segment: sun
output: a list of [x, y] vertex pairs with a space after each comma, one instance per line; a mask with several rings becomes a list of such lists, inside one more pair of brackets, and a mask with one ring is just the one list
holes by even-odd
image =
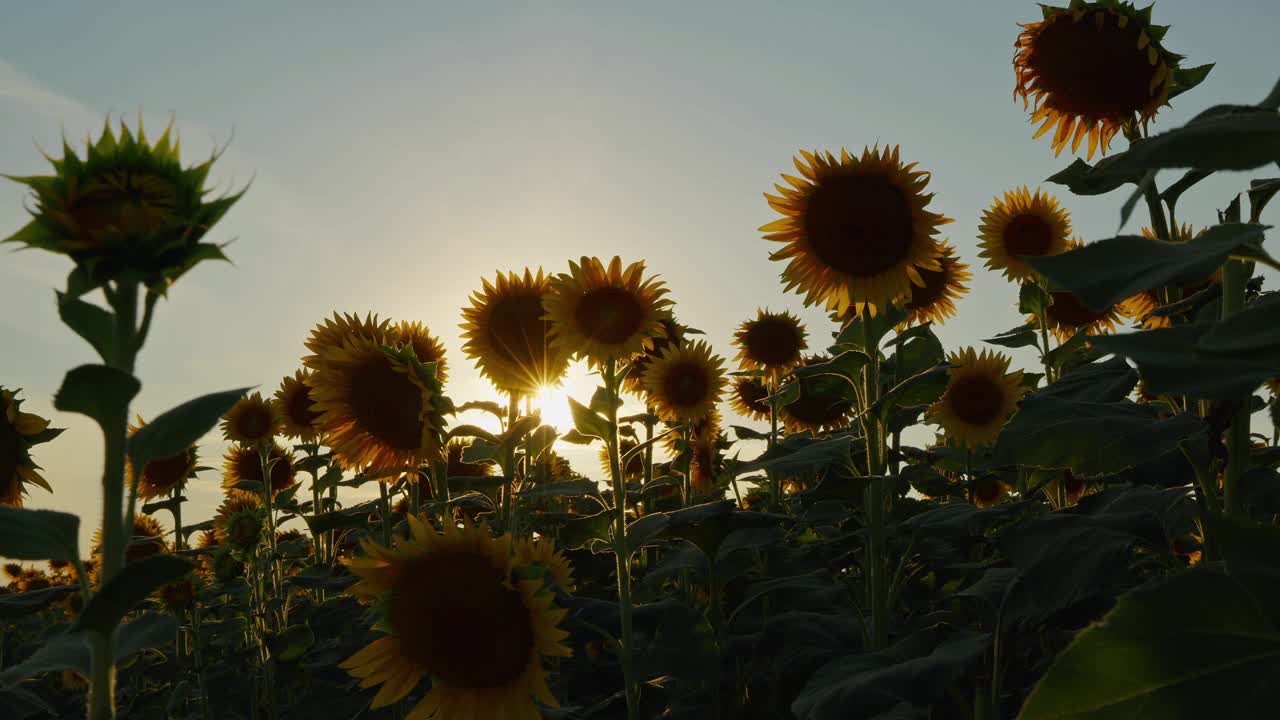
[[569, 404], [570, 395], [563, 387], [541, 386], [533, 397], [532, 401], [535, 410], [540, 411], [543, 424], [550, 425], [563, 432], [574, 426]]

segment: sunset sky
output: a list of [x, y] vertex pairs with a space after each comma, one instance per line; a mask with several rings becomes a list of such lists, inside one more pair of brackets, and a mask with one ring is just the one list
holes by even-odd
[[[0, 25], [0, 172], [21, 175], [46, 171], [38, 147], [56, 151], [61, 131], [78, 143], [112, 112], [160, 131], [172, 113], [190, 163], [229, 142], [215, 175], [223, 188], [253, 187], [209, 239], [226, 243], [234, 264], [207, 264], [180, 281], [160, 308], [137, 369], [144, 386], [135, 409], [147, 418], [195, 395], [250, 384], [269, 392], [298, 367], [309, 328], [336, 310], [424, 321], [451, 353], [449, 394], [458, 402], [498, 397], [460, 353], [460, 309], [485, 276], [528, 266], [559, 272], [582, 254], [644, 261], [668, 283], [679, 320], [705, 331], [721, 356], [732, 358], [732, 331], [760, 307], [795, 310], [809, 323], [811, 342], [822, 347], [834, 325], [781, 286], [758, 227], [776, 217], [762, 199], [799, 148], [861, 151], [864, 145], [900, 145], [903, 158], [933, 172], [933, 209], [956, 220], [943, 231], [976, 273], [971, 292], [939, 335], [951, 350], [1017, 325], [1016, 288], [980, 265], [975, 234], [982, 210], [1012, 186], [1035, 185], [1070, 162], [1067, 152], [1057, 159], [1012, 97], [1015, 24], [1040, 18], [1034, 2], [502, 3], [258, 3], [14, 3]], [[66, 370], [96, 358], [57, 318], [53, 299], [71, 264], [61, 256], [3, 248], [0, 259], [0, 386], [23, 388], [25, 407], [69, 431], [35, 452], [56, 494], [34, 489], [28, 505], [80, 513], [84, 539], [99, 524], [100, 435], [86, 418], [54, 412], [50, 400]], [[1165, 0], [1156, 7], [1155, 22], [1174, 25], [1164, 43], [1188, 64], [1218, 63], [1207, 82], [1163, 112], [1155, 129], [1173, 127], [1210, 104], [1260, 101], [1280, 72], [1274, 37], [1280, 6], [1268, 0]], [[1064, 202], [1082, 239], [1115, 235], [1123, 194], [1080, 199], [1047, 185]], [[1181, 220], [1205, 226], [1249, 177], [1228, 174], [1200, 184], [1178, 207]], [[23, 187], [0, 183], [0, 237], [26, 223]], [[186, 518], [206, 519], [221, 496], [215, 470], [193, 483]], [[571, 446], [563, 451], [580, 471], [599, 474], [595, 451]], [[596, 382], [576, 366], [565, 387], [585, 402]], [[201, 443], [202, 464], [220, 466], [224, 444], [212, 434]], [[544, 410], [553, 422], [568, 415], [560, 396]]]

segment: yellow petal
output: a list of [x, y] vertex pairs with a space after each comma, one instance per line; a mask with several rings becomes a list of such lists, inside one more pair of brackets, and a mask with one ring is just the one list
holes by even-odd
[[34, 435], [44, 431], [50, 424], [49, 420], [33, 414], [21, 412], [17, 412], [15, 417], [12, 419], [15, 428], [21, 435]]

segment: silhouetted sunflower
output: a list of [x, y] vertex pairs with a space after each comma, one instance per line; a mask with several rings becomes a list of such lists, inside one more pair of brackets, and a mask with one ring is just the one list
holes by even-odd
[[545, 318], [552, 323], [552, 346], [557, 352], [570, 353], [587, 358], [592, 364], [599, 365], [610, 359], [626, 360], [642, 351], [648, 341], [662, 333], [664, 320], [669, 319], [671, 301], [663, 298], [667, 291], [656, 277], [644, 278], [644, 262], [633, 263], [624, 269], [620, 257], [614, 257], [606, 268], [599, 258], [582, 257], [579, 263], [570, 263], [570, 271], [552, 279], [552, 291], [544, 297]]
[[983, 351], [980, 355], [971, 347], [949, 356], [948, 360], [954, 367], [950, 368], [947, 386], [943, 394], [926, 412], [926, 421], [942, 427], [948, 438], [961, 445], [970, 447], [994, 441], [1016, 407], [1018, 401], [1028, 390], [1022, 385], [1022, 371], [1008, 372], [1010, 359], [1003, 354]]
[[19, 390], [10, 391], [0, 386], [0, 506], [22, 507], [27, 484], [34, 484], [52, 493], [52, 488], [39, 472], [39, 466], [35, 464], [30, 454], [30, 447], [50, 440], [60, 434], [62, 430], [49, 428], [49, 420], [20, 410], [22, 401], [16, 397]]
[[246, 493], [237, 492], [227, 495], [216, 511], [213, 520], [214, 527], [221, 535], [230, 547], [239, 551], [249, 550], [258, 544], [267, 525], [262, 501], [258, 496]]
[[690, 471], [690, 483], [696, 496], [706, 496], [713, 490], [714, 482], [719, 472], [720, 458], [718, 443], [718, 437], [710, 436], [696, 438], [691, 444]]
[[644, 380], [648, 401], [659, 417], [669, 422], [688, 422], [704, 418], [719, 400], [725, 384], [722, 359], [712, 354], [710, 347], [703, 340], [695, 343], [686, 343], [677, 348], [669, 348], [645, 369]]
[[281, 428], [281, 418], [279, 410], [270, 398], [265, 399], [257, 391], [240, 399], [224, 417], [221, 426], [223, 436], [226, 440], [254, 447], [257, 443], [271, 441]]
[[472, 294], [470, 307], [463, 309], [464, 353], [475, 361], [477, 368], [496, 387], [505, 392], [527, 395], [537, 393], [542, 387], [558, 385], [567, 369], [570, 354], [561, 347], [553, 347], [550, 338], [551, 323], [545, 318], [543, 300], [551, 291], [551, 279], [539, 268], [535, 276], [526, 268], [522, 277], [514, 272], [499, 274], [494, 282], [482, 278], [483, 291]]
[[791, 186], [774, 185], [779, 195], [765, 195], [770, 207], [785, 216], [760, 228], [766, 239], [786, 244], [770, 255], [771, 260], [790, 260], [782, 275], [787, 290], [798, 289], [805, 297], [805, 305], [824, 304], [828, 310], [842, 315], [851, 305], [859, 315], [864, 309], [874, 316], [876, 309], [908, 294], [912, 283], [922, 284], [919, 269], [938, 269], [935, 235], [948, 218], [925, 210], [933, 196], [925, 191], [930, 173], [915, 170], [915, 164], [902, 164], [896, 145], [892, 150], [866, 149], [859, 158], [842, 149], [838, 160], [831, 153], [805, 152], [793, 161], [802, 177], [782, 176]]
[[562, 641], [569, 635], [558, 627], [567, 611], [553, 608], [554, 596], [540, 580], [512, 580], [512, 553], [510, 536], [493, 539], [484, 527], [444, 525], [442, 534], [412, 515], [408, 520], [411, 537], [390, 549], [365, 538], [361, 544], [365, 556], [345, 561], [350, 571], [361, 579], [351, 589], [352, 594], [375, 599], [381, 618], [376, 627], [388, 633], [340, 664], [366, 688], [381, 685], [370, 706], [375, 709], [395, 703], [410, 693], [425, 675], [431, 675], [431, 688], [406, 716], [415, 719], [483, 720], [497, 717], [525, 720], [536, 720], [540, 715], [533, 700], [554, 708], [559, 705], [548, 687], [542, 657], [571, 655]]
[[671, 347], [678, 347], [684, 343], [688, 329], [672, 317], [662, 321], [663, 331], [645, 342], [642, 351], [630, 359], [629, 370], [623, 381], [625, 389], [637, 395], [643, 396], [645, 392], [643, 378], [644, 371], [653, 361]]
[[[1168, 316], [1150, 314], [1166, 303], [1163, 295], [1167, 289], [1176, 290], [1183, 299], [1222, 281], [1220, 268], [1212, 274], [1198, 282], [1194, 282], [1175, 288], [1156, 287], [1145, 290], [1123, 301], [1121, 305], [1126, 314], [1141, 323], [1142, 327], [1150, 329], [1168, 327], [1172, 326], [1172, 319]], [[1174, 230], [1172, 241], [1182, 243], [1190, 241], [1205, 230], [1195, 231], [1190, 224], [1185, 224]], [[1152, 240], [1158, 239], [1150, 228], [1142, 227], [1142, 235]]]
[[[126, 565], [134, 563], [150, 557], [168, 552], [169, 548], [165, 538], [168, 532], [161, 523], [152, 516], [140, 512], [135, 514], [132, 530], [126, 539], [125, 560]], [[102, 528], [97, 528], [92, 535], [90, 545], [91, 562], [90, 579], [93, 586], [98, 588], [101, 577], [103, 535]]]
[[972, 482], [972, 490], [973, 504], [980, 508], [990, 508], [999, 503], [1008, 493], [1008, 486], [992, 473], [975, 478]]
[[376, 345], [382, 345], [388, 343], [393, 332], [390, 320], [378, 318], [376, 314], [368, 313], [363, 320], [357, 315], [348, 313], [339, 315], [336, 311], [331, 319], [327, 318], [315, 327], [304, 344], [312, 354], [301, 359], [306, 368], [315, 369], [323, 352], [328, 349], [341, 349], [345, 341], [356, 338], [366, 340]]
[[300, 370], [291, 376], [285, 376], [275, 394], [274, 399], [282, 421], [282, 434], [305, 444], [317, 441], [317, 425], [321, 413], [315, 410], [309, 383], [313, 373], [309, 371]]
[[766, 399], [769, 394], [768, 389], [757, 379], [749, 377], [736, 377], [733, 383], [733, 391], [730, 396], [731, 407], [739, 414], [753, 420], [768, 420], [770, 416], [770, 409]]
[[1016, 282], [1031, 278], [1035, 271], [1019, 256], [1045, 256], [1056, 255], [1066, 251], [1072, 228], [1069, 215], [1053, 196], [1038, 190], [1033, 194], [1024, 187], [1007, 192], [983, 213], [982, 223], [979, 227], [980, 257], [986, 258], [985, 266], [989, 269], [1002, 271], [1007, 278]]
[[[224, 466], [222, 487], [228, 495], [236, 493], [235, 486], [242, 481], [263, 482], [261, 459], [257, 447], [233, 445], [229, 448], [224, 456]], [[292, 454], [278, 443], [272, 443], [268, 456], [270, 467], [270, 477], [273, 496], [296, 485], [296, 469]]]
[[[126, 456], [126, 475], [131, 485], [136, 483], [138, 487], [138, 498], [144, 501], [150, 500], [174, 492], [180, 492], [197, 467], [197, 450], [194, 445], [176, 455], [148, 462], [139, 476], [135, 474], [132, 465]], [[136, 425], [129, 426], [130, 437], [146, 424], [139, 415]]]
[[392, 326], [387, 344], [396, 346], [407, 345], [411, 347], [419, 363], [426, 364], [435, 363], [435, 379], [442, 384], [447, 380], [447, 364], [445, 350], [441, 341], [430, 333], [425, 325], [417, 321], [402, 321]]
[[800, 364], [802, 351], [807, 347], [806, 332], [800, 320], [789, 312], [773, 313], [765, 309], [758, 309], [757, 318], [743, 322], [735, 336], [735, 343], [739, 349], [738, 357], [740, 369], [760, 372], [762, 376], [774, 381]]
[[955, 301], [968, 291], [967, 283], [972, 277], [967, 265], [956, 256], [954, 247], [945, 242], [939, 244], [942, 253], [938, 258], [940, 270], [920, 269], [919, 273], [923, 281], [922, 285], [912, 285], [909, 296], [903, 300], [902, 305], [908, 316], [902, 327], [927, 322], [941, 324], [956, 313]]
[[1014, 68], [1017, 77], [1013, 96], [1023, 99], [1025, 109], [1034, 101], [1031, 123], [1044, 122], [1035, 133], [1036, 138], [1052, 131], [1052, 146], [1057, 156], [1069, 142], [1074, 154], [1087, 136], [1089, 159], [1099, 147], [1104, 155], [1112, 138], [1127, 127], [1148, 123], [1176, 87], [1179, 56], [1164, 49], [1160, 42], [1168, 28], [1151, 24], [1151, 6], [1138, 11], [1132, 3], [1109, 0], [1082, 2], [1074, 1], [1066, 8], [1041, 5], [1043, 21], [1024, 24], [1015, 44]]
[[553, 542], [546, 538], [527, 538], [516, 543], [516, 551], [515, 566], [537, 565], [543, 567], [546, 571], [564, 591], [572, 593], [576, 590], [572, 564], [562, 552], [556, 548]]

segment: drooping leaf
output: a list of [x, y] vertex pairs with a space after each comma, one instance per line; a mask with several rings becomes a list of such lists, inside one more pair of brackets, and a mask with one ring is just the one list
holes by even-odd
[[907, 312], [895, 304], [891, 304], [886, 307], [880, 308], [875, 317], [869, 317], [869, 313], [864, 313], [848, 322], [841, 330], [834, 346], [842, 352], [849, 349], [859, 349], [868, 352], [878, 348], [885, 335], [889, 333], [899, 324], [907, 319]]
[[1038, 347], [1038, 330], [1034, 324], [1026, 323], [982, 341], [986, 343], [1009, 348]]
[[75, 562], [79, 560], [78, 539], [80, 518], [72, 514], [47, 510], [37, 510], [0, 506], [0, 556], [16, 560], [29, 560], [36, 561], [49, 560]]
[[129, 458], [135, 467], [143, 467], [153, 459], [172, 457], [188, 449], [216, 425], [220, 420], [250, 388], [241, 388], [197, 397], [159, 415], [131, 436], [128, 443]]
[[85, 633], [74, 630], [69, 626], [62, 626], [61, 630], [55, 630], [32, 655], [0, 672], [0, 688], [8, 688], [25, 679], [46, 672], [59, 672], [65, 670], [75, 670], [86, 676], [89, 672], [90, 656]]
[[1208, 526], [1207, 531], [1221, 553], [1229, 574], [1249, 590], [1251, 594], [1258, 598], [1261, 606], [1273, 623], [1280, 624], [1280, 528], [1260, 524], [1246, 518], [1210, 513], [1203, 518]]
[[609, 436], [609, 425], [607, 420], [594, 411], [571, 398], [567, 397], [576, 430], [583, 436], [606, 440]]
[[90, 344], [105, 362], [109, 362], [114, 353], [115, 341], [114, 333], [115, 319], [112, 313], [98, 306], [67, 295], [58, 291], [57, 295], [59, 316], [65, 324]]
[[268, 647], [271, 658], [280, 662], [292, 662], [303, 656], [316, 642], [315, 636], [308, 623], [304, 622], [299, 624], [291, 625], [272, 638]]
[[54, 398], [54, 408], [64, 412], [71, 412], [88, 416], [104, 429], [111, 427], [126, 417], [129, 404], [141, 388], [139, 380], [120, 370], [102, 365], [81, 365], [66, 373], [61, 386]]
[[892, 388], [873, 404], [869, 411], [884, 418], [892, 411], [901, 407], [911, 407], [931, 404], [939, 398], [946, 389], [950, 365], [944, 362], [907, 378]]
[[85, 606], [76, 623], [77, 628], [90, 631], [107, 632], [114, 628], [124, 616], [157, 589], [188, 574], [195, 567], [186, 560], [170, 554], [149, 557], [125, 566], [100, 589]]
[[0, 594], [0, 620], [11, 620], [38, 612], [53, 603], [80, 590], [76, 585], [64, 585], [18, 593]]
[[1049, 396], [1080, 401], [1105, 403], [1122, 401], [1130, 395], [1138, 381], [1138, 373], [1121, 357], [1114, 357], [1102, 362], [1092, 362], [1073, 369], [1053, 383], [1036, 393], [1040, 398]]
[[1077, 157], [1067, 168], [1047, 178], [1045, 181], [1067, 186], [1073, 194], [1086, 196], [1106, 194], [1128, 183], [1136, 184], [1141, 180], [1143, 172], [1125, 174], [1105, 172], [1107, 165], [1114, 163], [1116, 156], [1112, 155], [1099, 161], [1097, 169]]
[[1250, 108], [1207, 116], [1203, 113], [1183, 126], [1133, 142], [1125, 152], [1117, 154], [1114, 161], [1104, 169], [1096, 168], [1092, 174], [1096, 176], [1130, 176], [1135, 172], [1171, 168], [1194, 168], [1204, 170], [1248, 170], [1280, 161], [1280, 114], [1271, 111]]
[[1191, 324], [1145, 331], [1094, 337], [1090, 342], [1101, 351], [1124, 356], [1138, 365], [1144, 387], [1153, 393], [1213, 400], [1238, 398], [1247, 394], [1275, 375], [1275, 368], [1280, 366], [1280, 347], [1240, 352], [1203, 352], [1197, 345], [1214, 325], [1208, 324]]

